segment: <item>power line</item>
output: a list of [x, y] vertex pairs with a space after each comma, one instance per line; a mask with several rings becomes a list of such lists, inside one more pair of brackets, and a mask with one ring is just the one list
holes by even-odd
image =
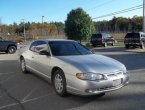
[[99, 7], [101, 7], [110, 3], [116, 0], [110, 0], [106, 2], [105, 2], [94, 7], [87, 10], [88, 11], [94, 10], [95, 9]]
[[141, 5], [137, 5], [139, 6], [136, 6], [122, 10], [111, 13], [97, 17], [96, 17], [92, 19], [104, 18], [102, 17], [112, 16], [118, 14], [125, 13], [131, 11], [137, 10], [143, 8], [143, 6]]

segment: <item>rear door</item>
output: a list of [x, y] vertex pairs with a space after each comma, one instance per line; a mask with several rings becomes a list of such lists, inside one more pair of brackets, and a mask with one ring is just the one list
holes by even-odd
[[1, 39], [0, 40], [0, 51], [4, 51], [7, 50], [7, 45], [6, 41], [5, 41]]

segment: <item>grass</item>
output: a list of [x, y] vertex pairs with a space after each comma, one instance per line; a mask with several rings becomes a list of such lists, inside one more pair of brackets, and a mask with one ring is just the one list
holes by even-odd
[[[114, 46], [119, 46], [120, 47], [124, 46], [124, 42], [122, 41], [118, 41], [117, 44], [116, 42]], [[82, 42], [81, 44], [87, 47], [90, 47], [91, 45], [91, 43], [87, 42]]]
[[115, 43], [115, 46], [124, 46], [124, 42], [122, 41], [117, 41], [119, 42]]

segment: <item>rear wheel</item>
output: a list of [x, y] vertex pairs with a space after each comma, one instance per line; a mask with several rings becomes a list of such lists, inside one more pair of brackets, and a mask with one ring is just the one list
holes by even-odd
[[93, 47], [96, 47], [96, 44], [92, 44]]
[[127, 45], [126, 43], [125, 48], [128, 49], [129, 47], [128, 43]]
[[66, 96], [67, 92], [66, 91], [66, 80], [64, 74], [62, 70], [59, 69], [55, 71], [53, 77], [53, 85], [55, 90], [58, 95], [62, 96]]
[[140, 48], [143, 49], [145, 48], [144, 46], [144, 42], [142, 42]]
[[97, 97], [100, 98], [104, 96], [106, 94], [104, 93], [100, 93], [102, 94], [98, 94]]
[[26, 68], [26, 63], [24, 58], [21, 58], [20, 60], [20, 64], [22, 72], [24, 73], [28, 73], [27, 69]]
[[7, 48], [9, 49], [6, 51], [10, 54], [14, 54], [16, 51], [16, 47], [15, 46], [11, 46]]
[[114, 40], [111, 45], [114, 46], [115, 42], [114, 44]]

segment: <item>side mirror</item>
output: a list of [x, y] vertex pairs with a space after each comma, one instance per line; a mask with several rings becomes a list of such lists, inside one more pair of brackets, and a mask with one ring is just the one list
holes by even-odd
[[39, 54], [42, 55], [50, 56], [50, 52], [43, 50], [45, 51], [40, 51]]

